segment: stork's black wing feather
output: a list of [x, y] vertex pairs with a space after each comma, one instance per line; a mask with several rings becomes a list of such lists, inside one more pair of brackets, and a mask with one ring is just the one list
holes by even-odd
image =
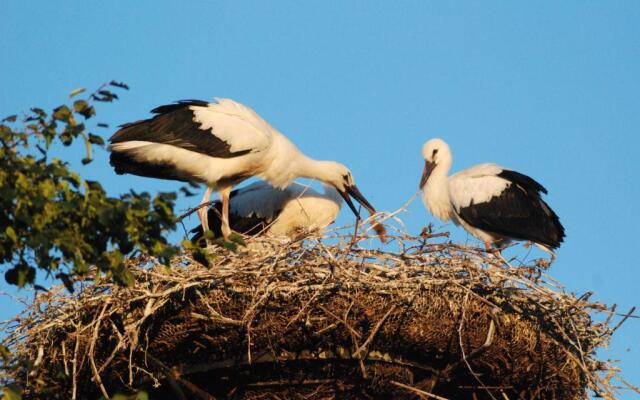
[[[211, 129], [202, 130], [200, 123], [194, 121], [194, 112], [188, 107], [207, 107], [209, 103], [198, 100], [183, 100], [176, 103], [155, 108], [152, 112], [156, 115], [152, 118], [122, 125], [120, 130], [115, 133], [110, 139], [111, 144], [132, 141], [143, 141], [162, 144], [166, 144], [218, 158], [230, 158], [240, 156], [248, 153], [252, 150], [231, 151], [229, 143], [217, 137]], [[112, 157], [112, 165], [116, 166], [114, 162]]]
[[518, 185], [527, 191], [534, 192], [534, 193], [541, 192], [547, 194], [546, 188], [532, 178], [528, 176], [512, 170], [504, 169], [497, 176], [507, 180]]
[[504, 170], [498, 176], [512, 182], [497, 196], [492, 197], [489, 201], [476, 204], [472, 203], [468, 206], [458, 209], [458, 215], [470, 225], [485, 231], [520, 240], [527, 240], [545, 245], [553, 249], [559, 247], [565, 236], [565, 231], [556, 214], [540, 196], [540, 192], [546, 193], [546, 189], [532, 178], [514, 171]]
[[185, 100], [181, 100], [176, 102], [172, 104], [165, 105], [154, 108], [151, 112], [155, 114], [165, 114], [191, 106], [206, 107], [210, 104], [205, 101], [194, 99], [189, 99]]

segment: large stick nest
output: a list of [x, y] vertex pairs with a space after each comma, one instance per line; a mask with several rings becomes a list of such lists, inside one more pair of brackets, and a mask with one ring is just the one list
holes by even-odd
[[369, 238], [311, 238], [287, 243], [251, 238], [249, 247], [235, 253], [211, 247], [213, 259], [208, 269], [185, 254], [176, 258], [172, 269], [160, 266], [152, 259], [136, 258], [126, 261], [135, 276], [135, 287], [128, 288], [101, 281], [86, 284], [76, 295], [58, 287], [38, 296], [34, 305], [14, 322], [4, 343], [15, 353], [8, 378], [26, 386], [26, 398], [76, 399], [95, 398], [145, 388], [154, 399], [364, 398], [587, 399], [589, 390], [611, 400], [616, 397], [612, 382], [618, 369], [595, 358], [595, 350], [606, 345], [614, 329], [610, 317], [594, 323], [594, 314], [609, 315], [604, 305], [568, 294], [537, 266], [510, 267], [498, 256], [476, 248], [432, 242], [428, 235], [419, 237], [397, 236], [395, 251], [371, 250]]

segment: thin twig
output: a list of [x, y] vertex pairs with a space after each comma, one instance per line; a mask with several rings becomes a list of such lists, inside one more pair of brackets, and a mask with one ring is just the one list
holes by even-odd
[[354, 353], [354, 357], [359, 357], [368, 350], [368, 348], [371, 343], [381, 327], [392, 312], [394, 312], [396, 308], [396, 304], [393, 304], [380, 320], [376, 324], [369, 336], [365, 341]]
[[447, 398], [436, 395], [417, 388], [395, 381], [393, 381], [389, 382], [393, 385], [409, 391], [421, 397], [422, 398], [426, 398], [440, 400], [448, 400]]

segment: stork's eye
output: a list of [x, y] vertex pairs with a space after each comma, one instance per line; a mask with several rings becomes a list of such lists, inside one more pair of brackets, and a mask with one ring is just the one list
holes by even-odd
[[438, 149], [434, 149], [432, 152], [432, 158], [435, 157], [438, 151]]

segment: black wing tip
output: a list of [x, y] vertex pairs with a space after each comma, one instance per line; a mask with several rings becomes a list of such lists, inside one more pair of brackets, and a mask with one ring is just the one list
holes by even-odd
[[511, 182], [518, 184], [527, 190], [537, 192], [541, 192], [548, 195], [547, 189], [541, 184], [534, 179], [524, 174], [511, 170], [507, 169], [503, 169], [497, 176], [498, 176]]
[[564, 241], [566, 236], [564, 227], [555, 213], [547, 220], [546, 225], [547, 225], [543, 232], [541, 236], [537, 237], [523, 238], [525, 240], [530, 240], [540, 244], [554, 250], [558, 249]]
[[203, 107], [207, 107], [210, 103], [206, 101], [195, 99], [187, 99], [181, 100], [175, 102], [171, 104], [159, 106], [151, 110], [151, 113], [161, 115], [159, 114], [164, 114], [192, 106]]
[[128, 129], [138, 126], [145, 123], [150, 120], [138, 120], [133, 122], [127, 123], [122, 124], [117, 127], [119, 128], [109, 139], [110, 144], [116, 143], [123, 142], [128, 140], [125, 133]]
[[119, 129], [109, 138], [109, 142], [113, 144], [114, 143], [124, 142], [129, 140], [127, 136], [126, 132], [135, 127], [149, 122], [149, 119], [138, 120], [133, 122], [125, 123], [118, 126]]
[[143, 119], [135, 121], [132, 122], [124, 123], [118, 126], [120, 128], [126, 128], [140, 124], [149, 121], [146, 119]]
[[539, 201], [550, 211], [550, 215], [549, 215], [547, 220], [549, 225], [547, 232], [550, 232], [550, 237], [549, 244], [553, 249], [557, 249], [564, 240], [566, 236], [564, 227], [560, 221], [560, 219], [553, 209], [541, 199]]

